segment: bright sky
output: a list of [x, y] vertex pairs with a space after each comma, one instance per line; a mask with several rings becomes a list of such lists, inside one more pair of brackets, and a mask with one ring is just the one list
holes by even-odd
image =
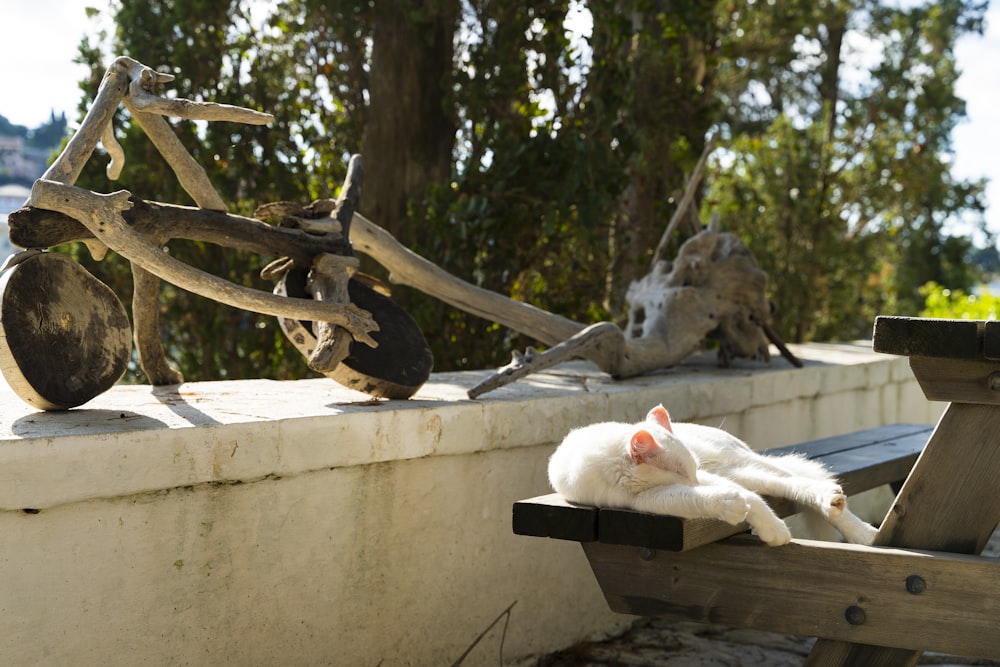
[[[48, 120], [51, 111], [66, 112], [72, 122], [79, 97], [78, 83], [86, 73], [83, 67], [73, 63], [81, 37], [95, 32], [99, 26], [87, 18], [85, 9], [88, 5], [103, 10], [107, 9], [107, 0], [32, 0], [28, 2], [6, 2], [0, 12], [0, 112], [15, 124], [34, 127]], [[989, 177], [988, 201], [992, 204], [987, 215], [991, 231], [1000, 235], [1000, 152], [1000, 1], [995, 1], [989, 9], [985, 37], [966, 37], [958, 44], [957, 53], [962, 75], [957, 84], [958, 95], [966, 100], [969, 119], [960, 125], [954, 135], [956, 155], [954, 174], [961, 178]]]
[[956, 53], [961, 74], [956, 87], [957, 96], [966, 100], [968, 119], [957, 127], [953, 135], [956, 158], [953, 173], [957, 178], [973, 178], [988, 177], [987, 202], [990, 207], [986, 215], [990, 230], [1000, 237], [1000, 162], [997, 158], [1000, 154], [1000, 2], [993, 0], [986, 16], [986, 28], [984, 36], [963, 37], [956, 46]]
[[75, 119], [75, 111], [81, 94], [77, 84], [87, 74], [86, 67], [72, 63], [83, 35], [94, 33], [97, 25], [87, 18], [85, 9], [88, 5], [103, 8], [108, 4], [103, 0], [31, 0], [27, 2], [6, 2], [0, 11], [0, 112], [14, 124], [35, 127], [48, 120], [52, 109], [59, 113], [65, 111], [71, 121]]

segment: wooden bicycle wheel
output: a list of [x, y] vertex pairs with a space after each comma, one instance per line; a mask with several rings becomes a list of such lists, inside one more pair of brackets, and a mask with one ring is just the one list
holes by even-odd
[[18, 262], [0, 278], [0, 371], [15, 393], [28, 404], [41, 410], [64, 410], [83, 404], [113, 386], [126, 370], [131, 353], [131, 331], [126, 311], [117, 297], [110, 289], [68, 256], [56, 253], [43, 252]]
[[[351, 341], [348, 357], [325, 375], [345, 386], [380, 398], [405, 399], [413, 395], [428, 379], [433, 365], [433, 357], [422, 333], [414, 320], [389, 298], [377, 292], [355, 276], [348, 281], [348, 292], [351, 302], [358, 307], [370, 312], [381, 329], [371, 335], [379, 344], [374, 349], [355, 341]], [[316, 344], [311, 322], [279, 318], [283, 333], [304, 356], [309, 357]], [[275, 287], [275, 293], [300, 298], [310, 298], [306, 288], [307, 270], [291, 269]]]

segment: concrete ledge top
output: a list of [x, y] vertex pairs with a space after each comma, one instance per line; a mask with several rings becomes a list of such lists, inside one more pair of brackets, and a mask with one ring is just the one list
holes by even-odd
[[84, 499], [109, 497], [209, 483], [227, 483], [285, 476], [345, 466], [558, 442], [573, 427], [598, 420], [637, 420], [654, 404], [664, 402], [677, 420], [695, 421], [805, 396], [875, 386], [910, 378], [906, 359], [873, 353], [868, 342], [789, 346], [807, 367], [797, 370], [775, 353], [770, 363], [740, 360], [730, 369], [718, 369], [714, 354], [696, 355], [673, 369], [617, 382], [586, 362], [573, 362], [527, 378], [473, 401], [465, 392], [488, 375], [489, 371], [438, 373], [409, 401], [376, 401], [325, 378], [285, 381], [256, 380], [188, 383], [173, 387], [117, 386], [78, 409], [62, 412], [38, 412], [19, 400], [5, 383], [0, 380], [0, 509], [42, 508]]

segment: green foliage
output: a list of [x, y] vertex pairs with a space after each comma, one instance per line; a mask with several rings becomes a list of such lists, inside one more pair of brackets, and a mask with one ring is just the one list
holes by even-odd
[[925, 300], [923, 309], [918, 316], [934, 318], [988, 320], [996, 320], [1000, 311], [1000, 296], [990, 293], [976, 294], [968, 293], [962, 290], [954, 290], [948, 289], [935, 282], [929, 282], [920, 288], [920, 293]]
[[[602, 139], [610, 128], [610, 141], [617, 147], [618, 161], [615, 167], [624, 171], [623, 188], [612, 203], [608, 249], [611, 262], [607, 270], [605, 300], [615, 317], [623, 315], [623, 298], [629, 284], [649, 271], [652, 257], [691, 171], [705, 147], [705, 137], [719, 116], [714, 84], [718, 30], [714, 19], [717, 9], [713, 3], [635, 2], [594, 1], [587, 3], [594, 18], [594, 65], [585, 84], [596, 112], [588, 129]], [[684, 238], [674, 238], [674, 250]]]
[[780, 115], [761, 138], [743, 137], [733, 143], [729, 164], [718, 172], [705, 207], [720, 212], [724, 221], [742, 236], [746, 245], [753, 250], [761, 268], [769, 274], [774, 326], [787, 340], [826, 340], [855, 335], [873, 322], [875, 315], [892, 310], [892, 298], [887, 283], [889, 276], [878, 268], [891, 257], [892, 247], [885, 232], [878, 230], [860, 233], [849, 224], [853, 200], [823, 192], [824, 187], [840, 193], [850, 173], [842, 170], [828, 183], [823, 180], [831, 176], [823, 154], [823, 127], [815, 126], [797, 130], [790, 120]]
[[[981, 30], [983, 7], [968, 0], [910, 3], [792, 0], [679, 3], [662, 0], [546, 0], [534, 3], [444, 0], [374, 4], [352, 0], [291, 0], [268, 6], [246, 0], [153, 2], [118, 0], [111, 49], [178, 76], [170, 87], [177, 95], [263, 109], [276, 115], [271, 127], [172, 122], [179, 136], [236, 212], [247, 213], [261, 202], [335, 197], [350, 153], [364, 153], [366, 181], [361, 210], [412, 248], [462, 279], [584, 322], [620, 318], [627, 283], [649, 270], [649, 260], [710, 131], [720, 137], [710, 176], [696, 200], [703, 218], [719, 211], [724, 228], [739, 232], [768, 274], [777, 330], [787, 340], [849, 338], [865, 333], [879, 313], [913, 314], [923, 304], [919, 287], [932, 279], [953, 289], [968, 289], [978, 278], [968, 239], [945, 236], [944, 224], [957, 216], [982, 224], [982, 183], [957, 180], [950, 175], [951, 132], [965, 110], [955, 91], [954, 43], [960, 35]], [[302, 377], [309, 372], [280, 336], [273, 319], [242, 313], [167, 287], [164, 291], [164, 337], [187, 378]], [[432, 347], [438, 370], [492, 366], [531, 341], [423, 295], [399, 288], [394, 297], [416, 318]], [[123, 187], [144, 198], [190, 204], [166, 165], [124, 113], [115, 123], [128, 159], [120, 184], [109, 185], [97, 160], [88, 166], [80, 183], [99, 191]], [[262, 287], [256, 273], [269, 258], [251, 257], [202, 244], [171, 241], [168, 250], [182, 260], [249, 286]], [[92, 99], [109, 54], [85, 39], [79, 55], [93, 73], [82, 85]], [[879, 55], [868, 77], [852, 72], [850, 39], [867, 40]], [[107, 260], [94, 269], [124, 295], [131, 289], [126, 264]], [[586, 40], [573, 41], [565, 28], [567, 17], [585, 9], [594, 19]]]
[[[725, 44], [730, 63], [721, 67], [728, 101], [726, 126], [734, 140], [718, 161], [718, 173], [705, 210], [719, 204], [727, 224], [735, 224], [770, 276], [777, 330], [790, 341], [852, 337], [867, 333], [876, 313], [915, 314], [922, 302], [918, 288], [930, 279], [965, 290], [977, 280], [978, 272], [969, 262], [971, 241], [943, 234], [945, 222], [960, 215], [983, 225], [983, 182], [956, 181], [950, 173], [951, 130], [965, 112], [963, 102], [955, 96], [954, 41], [962, 32], [981, 29], [982, 6], [955, 1], [903, 8], [875, 3], [856, 8], [849, 3], [790, 4], [783, 27], [775, 34], [765, 30], [770, 18], [746, 4], [735, 11], [730, 25], [747, 36]], [[853, 24], [856, 35], [880, 47], [882, 56], [865, 79], [849, 81], [845, 32]], [[775, 59], [761, 60], [758, 53], [774, 49]], [[755, 63], [744, 70], [732, 65]]]
[[[606, 243], [613, 204], [624, 183], [624, 165], [606, 130], [601, 101], [570, 78], [568, 64], [574, 56], [561, 25], [568, 9], [565, 2], [547, 2], [525, 7], [512, 3], [485, 3], [465, 15], [464, 24], [469, 33], [464, 66], [455, 72], [455, 102], [466, 120], [459, 131], [457, 158], [451, 181], [432, 188], [419, 206], [412, 207], [407, 224], [428, 232], [415, 238], [413, 248], [453, 273], [481, 286], [554, 312], [589, 321], [608, 317], [603, 301], [609, 259]], [[446, 341], [445, 345], [433, 345], [438, 368], [480, 368], [505, 362], [510, 348], [534, 344], [516, 334], [425, 297], [414, 297], [409, 303], [430, 341]]]

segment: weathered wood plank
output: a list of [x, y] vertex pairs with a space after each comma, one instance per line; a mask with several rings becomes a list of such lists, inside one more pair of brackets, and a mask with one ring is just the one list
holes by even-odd
[[913, 667], [919, 663], [921, 652], [914, 651], [907, 652], [876, 647], [865, 644], [854, 644], [830, 639], [818, 638], [810, 655], [805, 664], [811, 667], [863, 666], [868, 667]]
[[987, 321], [984, 326], [984, 355], [987, 359], [994, 360], [1000, 360], [1000, 321]]
[[29, 256], [6, 272], [0, 280], [0, 371], [16, 394], [29, 405], [43, 410], [64, 410], [83, 404], [113, 386], [126, 370], [131, 351], [131, 330], [125, 309], [112, 291], [67, 255], [56, 253], [40, 253]]
[[894, 508], [876, 539], [875, 543], [969, 554], [980, 553], [1000, 520], [1000, 495], [997, 491], [997, 482], [1000, 471], [1000, 410], [987, 406], [950, 404], [900, 492]]
[[684, 519], [672, 516], [656, 515], [625, 509], [614, 509], [602, 508], [598, 515], [598, 540], [610, 544], [638, 546], [654, 549], [678, 551], [690, 548], [695, 534], [700, 535], [703, 540], [715, 541], [711, 538], [720, 539], [749, 529], [747, 525], [733, 526], [720, 521], [709, 519]]
[[586, 542], [597, 540], [598, 508], [574, 505], [566, 501], [560, 494], [553, 493], [513, 503], [512, 527], [514, 534]]
[[1000, 612], [1000, 565], [995, 560], [952, 554], [797, 540], [784, 547], [769, 548], [748, 537], [735, 537], [686, 553], [665, 553], [593, 542], [583, 546], [611, 609], [622, 613], [651, 615], [830, 638], [848, 642], [924, 649], [977, 657], [1000, 658], [1000, 633], [996, 632], [995, 620]]
[[873, 351], [903, 356], [921, 356], [940, 357], [952, 359], [976, 359], [983, 358], [983, 340], [984, 322], [975, 320], [954, 320], [942, 319], [880, 316], [876, 318], [873, 340]]
[[846, 494], [850, 496], [886, 483], [900, 482], [906, 478], [924, 447], [933, 430], [928, 426], [910, 435], [826, 455], [821, 460], [840, 480]]
[[828, 455], [890, 441], [918, 434], [926, 439], [933, 427], [922, 424], [910, 424], [900, 423], [882, 426], [776, 448], [770, 448], [764, 451], [770, 455], [780, 455], [792, 453], [801, 453], [812, 458], [824, 458]]
[[[876, 544], [945, 551], [960, 554], [979, 554], [1000, 520], [1000, 495], [995, 491], [1000, 471], [1000, 411], [994, 407], [953, 403], [947, 408], [876, 537]], [[878, 646], [844, 648], [825, 642], [814, 647], [809, 665], [906, 664], [914, 660], [914, 650], [882, 648], [886, 646], [927, 649], [914, 635], [912, 643], [856, 640]], [[988, 601], [981, 594], [968, 600], [970, 616], [995, 620]], [[971, 651], [967, 649], [951, 651], [963, 655], [982, 655]], [[996, 581], [1000, 571], [994, 570], [990, 576]], [[938, 624], [949, 616], [942, 614], [937, 620]], [[840, 662], [835, 662], [838, 655], [848, 656]]]
[[909, 363], [912, 370], [926, 397], [930, 400], [989, 405], [1000, 405], [1000, 362], [980, 359], [947, 359], [932, 357], [911, 357]]

